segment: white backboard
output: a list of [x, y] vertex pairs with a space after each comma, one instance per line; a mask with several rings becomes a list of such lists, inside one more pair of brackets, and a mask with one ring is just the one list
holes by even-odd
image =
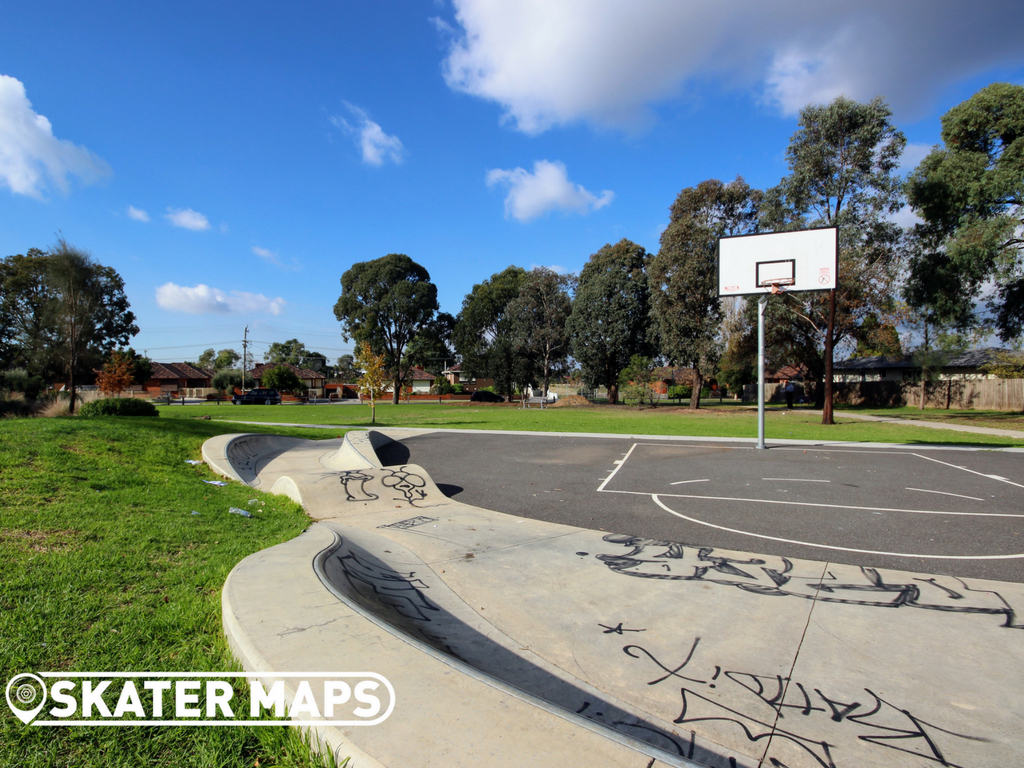
[[718, 242], [718, 276], [719, 296], [732, 296], [770, 293], [774, 284], [783, 286], [787, 291], [822, 291], [836, 289], [838, 275], [838, 228], [831, 227], [788, 232], [724, 237]]

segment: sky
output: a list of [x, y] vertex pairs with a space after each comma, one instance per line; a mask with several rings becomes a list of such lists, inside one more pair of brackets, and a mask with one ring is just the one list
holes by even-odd
[[712, 177], [727, 181], [741, 175], [755, 188], [774, 186], [787, 172], [785, 152], [802, 107], [844, 95], [857, 100], [886, 99], [908, 141], [903, 170], [910, 171], [940, 138], [940, 116], [990, 82], [1024, 83], [1024, 3], [995, 0], [970, 4], [948, 0], [853, 1], [843, 4], [791, 0], [714, 3], [683, 0], [394, 0], [291, 3], [226, 1], [169, 3], [77, 2], [10, 3], [0, 11], [0, 257], [51, 247], [60, 236], [120, 273], [140, 331], [131, 346], [159, 362], [194, 360], [207, 348], [240, 350], [245, 327], [258, 361], [272, 342], [295, 338], [331, 359], [352, 352], [333, 313], [342, 274], [355, 263], [403, 252], [430, 271], [442, 310], [456, 315], [472, 286], [511, 265], [577, 272], [603, 245], [628, 238], [654, 252], [678, 191]]

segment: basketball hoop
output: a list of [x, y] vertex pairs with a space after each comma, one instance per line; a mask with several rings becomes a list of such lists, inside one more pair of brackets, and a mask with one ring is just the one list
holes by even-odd
[[785, 292], [785, 286], [780, 283], [776, 283], [772, 282], [771, 285], [771, 294], [776, 295], [781, 294]]

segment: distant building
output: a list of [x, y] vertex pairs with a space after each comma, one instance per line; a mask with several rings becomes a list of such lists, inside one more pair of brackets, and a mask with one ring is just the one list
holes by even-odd
[[475, 378], [462, 371], [461, 362], [444, 370], [442, 374], [452, 385], [461, 384], [464, 392], [471, 393], [484, 388], [491, 387], [495, 384], [493, 378]]
[[187, 363], [163, 363], [153, 362], [151, 376], [143, 385], [143, 389], [149, 394], [155, 396], [171, 394], [190, 389], [202, 389], [211, 387], [214, 371], [197, 367]]
[[[833, 381], [841, 383], [884, 382], [908, 382], [921, 381], [921, 366], [915, 363], [910, 355], [898, 356], [872, 356], [856, 358], [835, 362], [833, 366]], [[936, 380], [954, 380], [993, 379], [997, 377], [982, 370], [982, 366], [996, 362], [995, 354], [1004, 350], [989, 347], [970, 349], [954, 355], [947, 360], [930, 375]]]
[[292, 371], [302, 382], [305, 393], [299, 392], [294, 394], [303, 394], [314, 397], [326, 397], [325, 391], [326, 377], [317, 371], [302, 368], [286, 363], [266, 363], [255, 365], [246, 375], [248, 379], [250, 375], [258, 387], [264, 371], [269, 368], [273, 368], [283, 365]]

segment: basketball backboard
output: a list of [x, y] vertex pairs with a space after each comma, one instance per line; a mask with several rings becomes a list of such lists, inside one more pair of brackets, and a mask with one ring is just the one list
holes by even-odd
[[831, 227], [795, 231], [719, 238], [718, 247], [718, 275], [719, 297], [771, 293], [774, 286], [790, 291], [824, 291], [836, 288], [838, 275], [838, 228]]

